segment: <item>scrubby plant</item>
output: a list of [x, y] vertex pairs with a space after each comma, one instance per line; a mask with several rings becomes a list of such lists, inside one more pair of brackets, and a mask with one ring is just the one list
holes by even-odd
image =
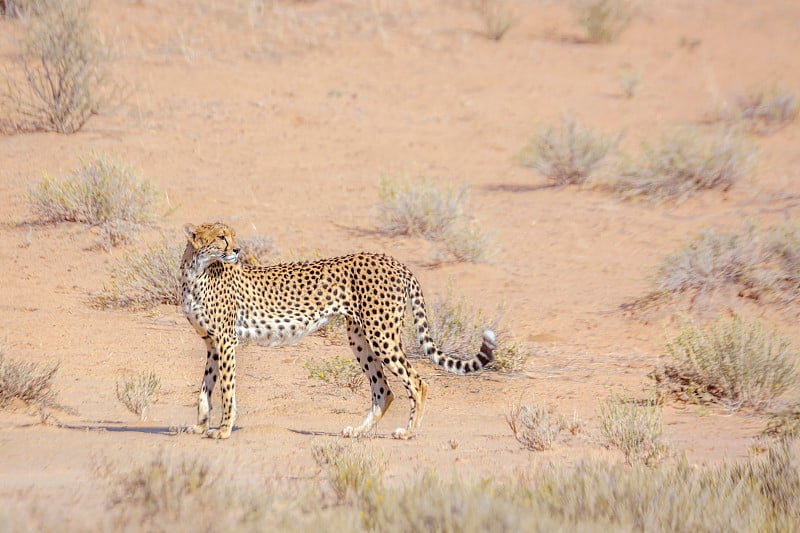
[[0, 348], [0, 408], [8, 406], [12, 401], [17, 400], [29, 405], [42, 409], [56, 405], [57, 394], [53, 388], [53, 380], [60, 364], [49, 365], [7, 359]]
[[721, 132], [707, 142], [702, 141], [695, 131], [683, 130], [665, 137], [657, 147], [645, 144], [643, 156], [637, 161], [624, 161], [618, 170], [619, 177], [612, 187], [625, 198], [641, 197], [657, 201], [670, 199], [681, 202], [701, 191], [712, 189], [727, 190], [749, 173], [755, 156], [755, 149], [743, 140], [741, 136], [732, 131]]
[[667, 454], [668, 448], [662, 439], [661, 407], [653, 400], [639, 402], [633, 399], [614, 394], [608, 397], [600, 406], [601, 432], [608, 444], [622, 451], [628, 464], [641, 463], [647, 465], [653, 465], [659, 462]]
[[43, 223], [75, 222], [98, 227], [100, 231], [99, 245], [107, 248], [132, 241], [136, 233], [155, 218], [156, 190], [146, 180], [142, 180], [134, 169], [126, 163], [108, 155], [95, 154], [81, 160], [81, 167], [68, 177], [59, 179], [47, 175], [30, 190], [28, 197], [31, 209]]
[[250, 237], [238, 238], [237, 242], [241, 249], [240, 257], [249, 263], [255, 265], [265, 265], [269, 264], [273, 261], [277, 250], [273, 238], [266, 235], [258, 234]]
[[578, 25], [586, 30], [589, 41], [595, 43], [606, 43], [614, 41], [628, 26], [633, 18], [634, 12], [633, 6], [629, 0], [573, 0], [573, 9]]
[[472, 6], [480, 17], [483, 24], [483, 35], [492, 40], [499, 41], [515, 23], [515, 15], [512, 9], [506, 0], [472, 0]]
[[518, 156], [519, 163], [524, 166], [533, 168], [557, 186], [585, 183], [599, 167], [604, 160], [616, 147], [619, 141], [620, 136], [603, 136], [582, 125], [571, 114], [562, 118], [562, 123], [558, 128], [548, 127], [540, 130]]
[[383, 458], [353, 445], [343, 445], [339, 443], [324, 442], [312, 444], [312, 455], [319, 466], [326, 469], [328, 478], [339, 502], [350, 500], [362, 501], [366, 499], [378, 501], [375, 495], [379, 495], [383, 487], [383, 477], [387, 461]]
[[512, 404], [506, 416], [506, 420], [517, 441], [530, 450], [539, 451], [550, 449], [561, 431], [567, 428], [566, 419], [561, 415], [554, 414], [546, 406], [538, 404], [534, 397], [529, 404], [524, 404], [520, 401]]
[[180, 264], [184, 246], [172, 240], [148, 244], [129, 253], [111, 269], [111, 278], [108, 286], [95, 297], [95, 304], [102, 308], [117, 307], [146, 308], [162, 304], [176, 305], [180, 303], [181, 286], [180, 275]]
[[799, 355], [793, 348], [789, 339], [781, 335], [775, 330], [768, 330], [761, 321], [747, 321], [737, 314], [729, 319], [720, 319], [705, 329], [690, 323], [682, 328], [678, 335], [668, 342], [665, 349], [672, 360], [653, 375], [660, 387], [684, 399], [707, 403], [717, 403], [731, 410], [737, 410], [742, 407], [761, 409], [768, 406], [777, 398], [798, 382], [797, 368]]
[[746, 130], [761, 135], [768, 135], [786, 126], [794, 121], [800, 113], [800, 99], [793, 93], [775, 86], [752, 89], [736, 97], [733, 111], [723, 112], [721, 118], [727, 121], [743, 125]]
[[489, 236], [485, 233], [474, 223], [461, 222], [450, 227], [445, 233], [442, 239], [442, 249], [439, 255], [443, 261], [447, 261], [479, 263], [486, 260], [489, 248]]
[[632, 98], [638, 90], [641, 79], [641, 73], [637, 70], [630, 68], [625, 68], [618, 73], [618, 81], [623, 94], [627, 98]]
[[147, 412], [161, 388], [160, 380], [157, 376], [154, 371], [146, 372], [142, 371], [135, 375], [131, 375], [124, 377], [116, 382], [116, 394], [119, 401], [131, 412], [139, 416], [142, 420], [146, 420]]
[[88, 119], [99, 111], [109, 100], [108, 59], [107, 47], [89, 19], [89, 2], [83, 0], [57, 1], [34, 0], [32, 1], [6, 3], [6, 13], [23, 13], [23, 36], [20, 44], [22, 51], [18, 61], [21, 75], [6, 75], [6, 90], [3, 96], [4, 104], [14, 116], [11, 122], [20, 130], [45, 130], [63, 133], [73, 133], [81, 129]]
[[309, 378], [317, 379], [343, 387], [349, 388], [350, 390], [355, 391], [361, 387], [364, 380], [364, 373], [356, 361], [349, 359], [343, 359], [337, 356], [331, 359], [324, 359], [319, 363], [307, 362], [304, 366], [309, 372]]
[[379, 195], [380, 201], [377, 207], [381, 231], [389, 235], [421, 235], [432, 240], [441, 240], [452, 225], [463, 218], [465, 205], [468, 198], [469, 188], [464, 186], [442, 190], [431, 182], [424, 179], [414, 181], [406, 180], [400, 181], [393, 179], [385, 178], [381, 181]]

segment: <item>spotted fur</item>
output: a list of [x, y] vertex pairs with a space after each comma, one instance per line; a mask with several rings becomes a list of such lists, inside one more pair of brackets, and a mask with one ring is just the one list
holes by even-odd
[[[185, 227], [188, 240], [182, 262], [182, 308], [189, 321], [205, 341], [207, 352], [205, 373], [198, 402], [198, 421], [193, 430], [213, 438], [229, 438], [236, 418], [235, 350], [240, 341], [248, 340], [272, 346], [292, 343], [317, 330], [336, 314], [345, 316], [348, 341], [359, 364], [369, 379], [372, 395], [372, 408], [360, 425], [343, 429], [344, 436], [355, 437], [371, 432], [392, 402], [393, 396], [386, 379], [387, 371], [398, 377], [405, 387], [411, 403], [408, 427], [395, 430], [392, 436], [405, 439], [413, 436], [422, 418], [428, 386], [411, 366], [402, 348], [401, 333], [408, 306], [411, 310], [414, 327], [423, 353], [446, 370], [461, 375], [481, 370], [494, 359], [495, 335], [485, 330], [479, 354], [467, 361], [453, 359], [442, 352], [431, 339], [424, 300], [418, 281], [408, 268], [389, 256], [363, 253], [305, 263], [282, 264], [268, 267], [250, 265], [237, 260], [239, 252], [233, 229], [221, 223]], [[212, 391], [218, 383], [221, 389], [222, 417], [219, 429], [208, 430]]]

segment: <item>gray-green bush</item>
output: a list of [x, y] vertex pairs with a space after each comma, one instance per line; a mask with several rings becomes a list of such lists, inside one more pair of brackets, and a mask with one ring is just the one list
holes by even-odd
[[653, 465], [662, 460], [668, 452], [668, 448], [662, 437], [661, 407], [654, 401], [650, 400], [639, 402], [630, 398], [617, 395], [612, 395], [600, 405], [601, 433], [609, 445], [622, 451], [628, 464], [641, 463], [647, 465]]
[[146, 419], [147, 413], [155, 398], [161, 388], [161, 383], [155, 372], [150, 371], [124, 377], [116, 382], [116, 394], [119, 401], [131, 412], [138, 415], [142, 420]]

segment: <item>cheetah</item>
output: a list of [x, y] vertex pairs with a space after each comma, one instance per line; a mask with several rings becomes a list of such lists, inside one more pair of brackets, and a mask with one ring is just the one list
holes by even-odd
[[[424, 300], [418, 280], [406, 266], [386, 255], [361, 253], [310, 262], [257, 266], [240, 260], [234, 230], [226, 224], [219, 222], [186, 227], [187, 245], [181, 262], [182, 310], [206, 344], [207, 358], [198, 403], [198, 423], [189, 430], [218, 440], [230, 437], [237, 416], [235, 370], [235, 352], [239, 341], [251, 341], [270, 346], [290, 344], [317, 330], [337, 314], [345, 316], [347, 337], [356, 360], [369, 379], [373, 406], [359, 426], [343, 428], [342, 436], [354, 438], [371, 433], [394, 399], [385, 372], [390, 372], [403, 383], [411, 403], [408, 427], [395, 429], [393, 437], [407, 440], [415, 435], [423, 415], [428, 386], [412, 367], [403, 350], [401, 334], [408, 306], [411, 310], [415, 331], [423, 353], [445, 370], [462, 375], [482, 370], [493, 360], [496, 341], [493, 331], [485, 330], [479, 352], [470, 360], [458, 360], [444, 354], [431, 338]], [[212, 392], [217, 384], [221, 388], [222, 412], [220, 427], [209, 430]]]

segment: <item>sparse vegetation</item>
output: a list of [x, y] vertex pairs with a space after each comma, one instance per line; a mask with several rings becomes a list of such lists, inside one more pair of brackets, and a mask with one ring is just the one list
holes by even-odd
[[638, 90], [641, 79], [641, 75], [639, 71], [630, 68], [626, 68], [621, 70], [618, 76], [618, 80], [624, 96], [629, 99], [633, 97]]
[[327, 469], [327, 475], [339, 503], [350, 501], [378, 503], [383, 487], [383, 477], [387, 461], [383, 458], [358, 448], [355, 444], [345, 445], [339, 443], [326, 442], [313, 444], [312, 453], [317, 464]]
[[95, 304], [102, 308], [117, 307], [146, 308], [162, 304], [176, 305], [180, 303], [181, 284], [180, 279], [180, 265], [184, 244], [176, 239], [146, 245], [128, 254], [112, 268], [111, 279], [108, 287], [95, 297]]
[[701, 191], [711, 189], [726, 190], [747, 175], [754, 159], [755, 150], [733, 131], [722, 132], [706, 142], [700, 140], [696, 132], [684, 130], [664, 138], [659, 146], [645, 145], [643, 157], [637, 162], [628, 161], [621, 165], [618, 172], [619, 178], [613, 186], [625, 198], [641, 197], [657, 201], [670, 199], [680, 202]]
[[524, 404], [520, 401], [512, 404], [506, 416], [506, 420], [516, 439], [529, 450], [540, 451], [550, 449], [561, 431], [567, 428], [566, 419], [561, 415], [556, 415], [544, 405], [538, 405], [534, 397], [529, 404]]
[[100, 231], [99, 244], [105, 249], [134, 240], [136, 233], [155, 218], [156, 191], [147, 181], [140, 179], [138, 175], [130, 166], [118, 159], [104, 155], [96, 154], [82, 160], [80, 168], [67, 178], [57, 179], [45, 174], [44, 178], [32, 188], [29, 194], [29, 202], [32, 210], [44, 223], [75, 222], [98, 227]]
[[142, 420], [146, 419], [148, 409], [152, 404], [161, 387], [160, 380], [153, 371], [147, 372], [142, 371], [135, 375], [127, 376], [120, 381], [116, 381], [116, 394], [118, 399], [128, 410], [137, 415], [139, 415]]
[[800, 113], [800, 99], [793, 93], [782, 89], [776, 86], [755, 88], [737, 96], [734, 103], [734, 109], [720, 112], [720, 119], [727, 122], [743, 126], [747, 131], [761, 135], [767, 135], [775, 132], [793, 122]]
[[5, 2], [6, 14], [26, 14], [21, 19], [24, 27], [19, 64], [20, 75], [6, 75], [6, 90], [1, 101], [13, 117], [10, 122], [13, 131], [44, 130], [62, 133], [73, 133], [81, 129], [89, 118], [98, 112], [109, 101], [108, 58], [107, 47], [89, 19], [89, 2], [81, 0], [63, 2], [34, 0], [22, 2]]
[[599, 167], [603, 161], [616, 147], [619, 141], [619, 136], [602, 136], [583, 126], [571, 115], [567, 115], [559, 128], [550, 127], [542, 129], [522, 151], [518, 157], [520, 164], [534, 169], [547, 178], [556, 186], [584, 184]]
[[28, 405], [42, 409], [56, 405], [56, 393], [53, 388], [53, 380], [60, 364], [48, 365], [24, 362], [8, 359], [0, 348], [0, 409], [10, 405], [14, 400], [18, 400]]
[[648, 400], [643, 402], [617, 395], [612, 395], [600, 405], [601, 431], [608, 444], [622, 451], [628, 464], [641, 463], [645, 465], [654, 465], [663, 459], [668, 449], [662, 438], [661, 407], [653, 400]]
[[578, 25], [586, 30], [589, 41], [595, 43], [606, 43], [615, 41], [628, 26], [633, 18], [634, 12], [633, 6], [629, 0], [573, 0], [573, 9]]
[[423, 179], [413, 182], [408, 180], [400, 181], [389, 179], [383, 179], [380, 188], [380, 202], [377, 206], [381, 231], [391, 236], [406, 235], [420, 235], [432, 241], [443, 243], [443, 253], [438, 253], [436, 258], [451, 257], [457, 261], [479, 261], [485, 259], [488, 239], [480, 230], [465, 214], [465, 205], [468, 199], [469, 187], [463, 186], [457, 189], [451, 188], [443, 190]]
[[271, 237], [264, 235], [258, 234], [250, 237], [236, 239], [241, 249], [240, 256], [247, 262], [254, 265], [268, 265], [273, 261], [277, 250], [274, 241]]
[[318, 364], [310, 362], [305, 363], [305, 367], [309, 372], [309, 378], [319, 379], [355, 391], [361, 387], [364, 380], [364, 373], [356, 361], [349, 359], [342, 359], [337, 356], [332, 359], [324, 359]]
[[[427, 307], [429, 325], [432, 337], [437, 346], [449, 356], [461, 359], [472, 359], [481, 344], [483, 332], [489, 328], [497, 334], [498, 346], [494, 353], [495, 360], [486, 369], [509, 373], [520, 371], [524, 366], [527, 356], [520, 343], [512, 339], [502, 326], [502, 309], [498, 309], [494, 317], [489, 318], [482, 311], [472, 308], [464, 299], [455, 296], [452, 280], [447, 284], [444, 296], [433, 300]], [[427, 359], [427, 355], [421, 353], [416, 333], [408, 320], [408, 327], [403, 333], [403, 345], [409, 357]]]
[[512, 9], [506, 0], [472, 0], [472, 5], [482, 20], [483, 26], [483, 34], [489, 39], [499, 41], [513, 25], [515, 21], [515, 15]]
[[666, 350], [672, 361], [653, 375], [659, 386], [685, 400], [719, 404], [731, 410], [747, 407], [762, 409], [790, 388], [796, 385], [798, 380], [797, 369], [799, 355], [793, 348], [790, 341], [774, 330], [767, 330], [761, 321], [749, 322], [736, 314], [730, 319], [720, 319], [705, 330], [693, 324], [686, 325], [676, 337], [667, 343]]

